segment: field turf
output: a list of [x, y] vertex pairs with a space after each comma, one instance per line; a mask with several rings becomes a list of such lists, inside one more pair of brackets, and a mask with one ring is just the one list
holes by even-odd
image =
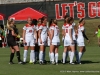
[[[1, 49], [0, 47], [0, 75], [67, 75], [65, 74], [71, 75], [75, 74], [76, 75], [100, 75], [100, 47], [96, 46], [91, 46], [93, 47], [87, 47], [87, 50], [84, 55], [82, 59], [82, 64], [80, 65], [72, 65], [68, 64], [68, 63], [64, 65], [60, 63], [58, 64], [60, 65], [52, 65], [48, 63], [45, 65], [39, 65], [38, 63], [36, 64], [31, 64], [27, 63], [26, 65], [17, 64], [17, 61], [16, 54], [14, 60], [14, 61], [16, 64], [12, 65], [7, 64], [9, 63], [9, 57], [10, 53], [9, 48], [3, 48]], [[59, 60], [61, 60], [62, 55], [63, 47], [60, 47], [59, 50]], [[46, 60], [49, 61], [48, 50], [49, 50], [47, 47], [46, 54]], [[22, 56], [23, 54], [23, 48], [20, 48], [21, 52], [21, 58], [24, 56]], [[27, 59], [29, 62], [29, 56], [30, 50], [28, 53], [28, 59]]]

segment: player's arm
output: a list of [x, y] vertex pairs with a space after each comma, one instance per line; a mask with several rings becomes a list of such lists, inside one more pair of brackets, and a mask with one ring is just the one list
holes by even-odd
[[17, 36], [17, 34], [15, 32], [14, 27], [12, 31], [11, 29], [12, 36], [18, 37]]
[[26, 29], [25, 31], [26, 27], [24, 27], [23, 30], [23, 34], [22, 35], [23, 39], [23, 43], [25, 43], [25, 39]]
[[97, 28], [93, 36], [97, 35], [98, 34], [98, 30]]
[[85, 31], [82, 32], [84, 38], [87, 40], [89, 40], [85, 33]]
[[36, 29], [35, 29], [34, 33], [35, 33], [36, 40], [36, 44], [38, 41], [37, 37], [38, 37]]
[[50, 41], [51, 43], [54, 35], [54, 31], [55, 30], [51, 29]]
[[72, 43], [73, 43], [72, 34], [72, 28], [70, 28], [69, 31], [69, 35]]

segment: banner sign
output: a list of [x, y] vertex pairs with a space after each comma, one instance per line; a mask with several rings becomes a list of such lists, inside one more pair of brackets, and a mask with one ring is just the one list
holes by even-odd
[[73, 1], [75, 2], [73, 3], [65, 3], [59, 4], [55, 4], [55, 9], [56, 19], [59, 20], [63, 19], [63, 18], [66, 14], [69, 15], [69, 16], [74, 18], [75, 17], [79, 18], [83, 18], [87, 17], [92, 18], [100, 17], [100, 1], [96, 2], [88, 2], [86, 6], [86, 3], [82, 2]]

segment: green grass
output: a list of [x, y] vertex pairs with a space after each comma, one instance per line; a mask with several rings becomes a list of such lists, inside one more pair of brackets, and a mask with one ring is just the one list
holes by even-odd
[[[82, 59], [82, 63], [83, 63], [85, 64], [77, 65], [69, 65], [71, 64], [62, 65], [60, 62], [59, 65], [51, 65], [48, 63], [47, 65], [31, 64], [27, 63], [26, 65], [20, 65], [18, 64], [17, 63], [17, 59], [15, 55], [14, 61], [16, 64], [12, 65], [10, 65], [8, 64], [9, 60], [10, 51], [9, 48], [4, 48], [0, 49], [0, 75], [33, 75], [31, 74], [36, 75], [52, 75], [50, 74], [55, 75], [67, 75], [65, 74], [74, 75], [72, 74], [79, 75], [100, 75], [100, 72], [98, 74], [97, 72], [93, 73], [92, 74], [92, 70], [93, 71], [100, 71], [100, 53], [100, 49], [98, 46], [95, 46], [91, 47], [87, 47], [87, 50]], [[61, 59], [62, 55], [63, 47], [61, 48], [59, 48], [59, 60]], [[49, 61], [48, 52], [49, 49], [47, 47], [46, 54], [46, 60]], [[91, 71], [91, 72], [88, 73], [83, 73], [79, 72], [80, 71]], [[21, 58], [23, 54], [23, 48], [20, 48], [21, 52]], [[73, 73], [72, 71], [78, 71], [78, 72], [78, 73]], [[31, 52], [28, 52], [28, 59], [26, 60], [29, 60], [29, 53]], [[66, 71], [71, 71], [70, 73], [69, 73]]]

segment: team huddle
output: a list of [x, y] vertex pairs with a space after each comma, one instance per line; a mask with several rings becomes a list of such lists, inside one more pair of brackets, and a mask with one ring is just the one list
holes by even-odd
[[[24, 64], [26, 64], [27, 60], [27, 57], [29, 46], [31, 50], [30, 55], [30, 61], [28, 62], [33, 63], [35, 64], [37, 59], [36, 58], [36, 57], [39, 58], [39, 64], [45, 64], [45, 54], [46, 46], [49, 46], [49, 56], [50, 62], [51, 64], [55, 64], [58, 65], [58, 58], [59, 54], [58, 51], [60, 44], [61, 41], [60, 40], [59, 33], [60, 35], [60, 30], [57, 23], [56, 19], [51, 19], [49, 23], [49, 25], [47, 25], [47, 17], [43, 17], [39, 19], [38, 20], [36, 24], [36, 22], [31, 19], [33, 18], [28, 18], [27, 21], [28, 22], [23, 28], [23, 38], [24, 48], [23, 59], [23, 63], [19, 58], [19, 62]], [[89, 43], [89, 40], [85, 34], [85, 28], [84, 30], [85, 21], [84, 19], [80, 19], [78, 23], [78, 24], [77, 26], [74, 22], [74, 19], [72, 17], [68, 17], [67, 14], [64, 18], [64, 24], [62, 26], [62, 40], [64, 45], [64, 49], [62, 55], [62, 61], [61, 59], [62, 64], [64, 64], [68, 61], [67, 60], [68, 55], [70, 59], [70, 64], [75, 64], [75, 63], [80, 64], [81, 64], [81, 59], [83, 55], [86, 50], [84, 42], [84, 38], [86, 38]], [[15, 47], [17, 45], [13, 43], [15, 45], [13, 45], [9, 42], [8, 42], [10, 47], [13, 49], [17, 50], [18, 53], [19, 49]], [[13, 58], [11, 56], [10, 58], [10, 64], [14, 63], [12, 62]], [[76, 62], [74, 63], [73, 58], [74, 60], [74, 55], [76, 58]], [[77, 50], [77, 46], [79, 47], [79, 51]], [[14, 54], [13, 50], [11, 54], [13, 53]], [[13, 32], [12, 33], [15, 31], [13, 30], [12, 30]], [[37, 51], [38, 48], [39, 51]], [[9, 29], [11, 30], [10, 27]], [[38, 53], [39, 52], [39, 55]]]

